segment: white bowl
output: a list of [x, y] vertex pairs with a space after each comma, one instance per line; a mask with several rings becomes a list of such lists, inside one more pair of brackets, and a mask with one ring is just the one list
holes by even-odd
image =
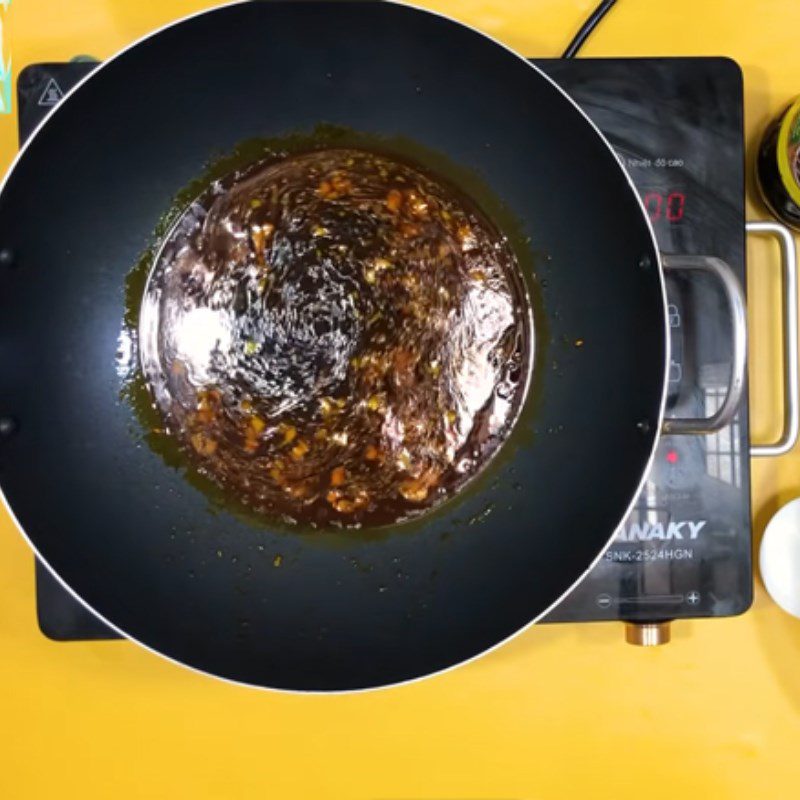
[[786, 611], [796, 617], [800, 617], [800, 498], [796, 498], [786, 504], [772, 517], [765, 530], [761, 544], [759, 560], [761, 576], [766, 589], [774, 601]]

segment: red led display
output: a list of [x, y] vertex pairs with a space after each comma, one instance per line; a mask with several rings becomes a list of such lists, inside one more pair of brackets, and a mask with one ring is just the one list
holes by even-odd
[[647, 191], [643, 197], [644, 206], [652, 223], [663, 219], [670, 223], [680, 222], [684, 216], [686, 201], [686, 195], [678, 190], [667, 193], [656, 191]]
[[679, 458], [677, 451], [671, 449], [667, 451], [666, 455], [666, 459], [668, 463], [672, 464], [676, 464], [678, 462]]

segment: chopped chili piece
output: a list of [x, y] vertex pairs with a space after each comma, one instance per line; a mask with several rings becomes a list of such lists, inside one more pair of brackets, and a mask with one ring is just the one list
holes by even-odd
[[331, 471], [330, 478], [330, 485], [334, 487], [342, 486], [345, 482], [346, 478], [346, 470], [342, 465], [336, 467]]

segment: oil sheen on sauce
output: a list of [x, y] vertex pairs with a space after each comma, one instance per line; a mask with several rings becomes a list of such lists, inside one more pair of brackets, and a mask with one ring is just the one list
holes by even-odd
[[140, 313], [139, 336], [143, 372], [166, 427], [201, 472], [261, 516], [313, 527], [387, 525], [421, 514], [455, 494], [487, 464], [509, 433], [522, 404], [532, 363], [533, 331], [530, 305], [514, 255], [505, 238], [474, 204], [458, 190], [408, 162], [366, 150], [329, 148], [262, 162], [216, 182], [189, 207], [165, 239], [149, 277]]

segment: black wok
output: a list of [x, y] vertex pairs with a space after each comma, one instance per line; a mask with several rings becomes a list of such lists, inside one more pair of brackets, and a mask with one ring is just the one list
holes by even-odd
[[[495, 42], [445, 18], [393, 4], [366, 2], [249, 2], [199, 14], [150, 36], [100, 67], [61, 104], [34, 135], [9, 173], [0, 195], [0, 244], [14, 264], [0, 273], [0, 480], [7, 503], [37, 553], [63, 583], [113, 628], [171, 659], [237, 682], [295, 690], [343, 690], [390, 684], [436, 672], [482, 653], [536, 620], [584, 575], [627, 512], [649, 463], [662, 419], [667, 345], [663, 283], [654, 239], [634, 190], [607, 144], [574, 104], [539, 71]], [[312, 130], [320, 121], [386, 137], [405, 137], [478, 176], [503, 203], [526, 237], [541, 297], [536, 370], [517, 430], [483, 479], [420, 523], [376, 533], [286, 533], [209, 507], [209, 500], [142, 442], [139, 420], [123, 397], [114, 364], [125, 306], [125, 278], [175, 194], [199, 175], [210, 158], [246, 139]]]

